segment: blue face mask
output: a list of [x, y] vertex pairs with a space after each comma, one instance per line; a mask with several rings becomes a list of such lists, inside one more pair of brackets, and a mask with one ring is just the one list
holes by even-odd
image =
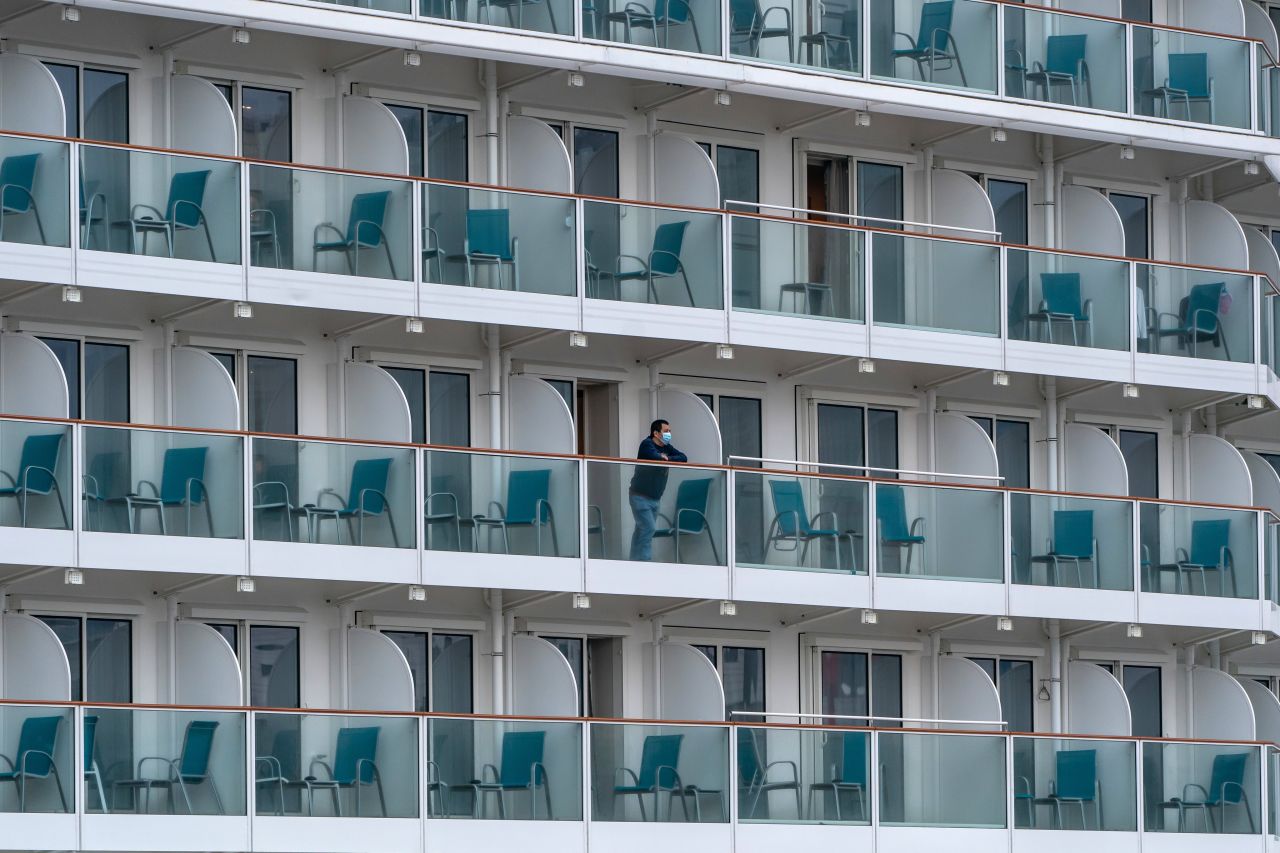
[[671, 431], [665, 431], [661, 434], [662, 440], [666, 443], [670, 443], [672, 440], [672, 435], [673, 435]]

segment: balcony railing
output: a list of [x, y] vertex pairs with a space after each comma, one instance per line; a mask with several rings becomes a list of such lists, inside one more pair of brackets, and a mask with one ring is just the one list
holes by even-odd
[[1265, 44], [1253, 39], [1027, 5], [1013, 0], [838, 0], [799, 7], [773, 0], [583, 0], [577, 16], [569, 0], [310, 0], [315, 5], [356, 7], [418, 19], [535, 32], [587, 42], [604, 42], [819, 73], [842, 77], [1032, 102], [1061, 108], [1264, 133], [1275, 132], [1276, 64]]
[[264, 827], [277, 818], [370, 821], [369, 832], [386, 819], [517, 821], [521, 832], [538, 833], [538, 823], [578, 822], [648, 824], [835, 824], [886, 829], [1100, 831], [1260, 836], [1275, 831], [1275, 800], [1276, 758], [1275, 745], [1258, 742], [1217, 742], [1018, 733], [990, 730], [947, 730], [929, 723], [913, 728], [866, 728], [842, 719], [815, 719], [812, 724], [743, 722], [701, 723], [545, 718], [532, 719], [405, 713], [0, 702], [0, 753], [14, 757], [16, 796], [5, 795], [0, 807], [10, 821], [95, 815], [91, 831], [146, 826], [159, 836], [190, 831], [175, 815], [248, 822]]
[[[289, 544], [360, 548], [371, 566], [390, 553], [463, 567], [466, 554], [659, 564], [860, 576], [917, 584], [938, 581], [1238, 600], [1275, 599], [1279, 520], [1266, 509], [1002, 488], [959, 476], [901, 472], [902, 479], [874, 479], [813, 463], [764, 461], [765, 467], [674, 464], [543, 454], [32, 419], [0, 417], [0, 468], [7, 484], [0, 492], [0, 525], [45, 536], [148, 536], [150, 559], [180, 562], [210, 549], [209, 540], [266, 542], [263, 559], [278, 563]], [[137, 554], [119, 539], [114, 547], [87, 560], [89, 567], [130, 569]], [[357, 572], [357, 564], [342, 562], [324, 570]]]

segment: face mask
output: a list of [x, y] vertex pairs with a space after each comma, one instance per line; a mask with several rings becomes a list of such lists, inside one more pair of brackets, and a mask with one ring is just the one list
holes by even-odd
[[673, 435], [671, 431], [666, 431], [661, 434], [662, 440], [666, 443], [670, 443]]

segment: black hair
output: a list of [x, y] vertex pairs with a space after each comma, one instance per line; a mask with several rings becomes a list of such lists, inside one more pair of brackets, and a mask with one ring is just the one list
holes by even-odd
[[650, 436], [655, 432], [661, 432], [663, 426], [669, 426], [669, 422], [664, 419], [658, 419], [653, 421], [650, 428]]

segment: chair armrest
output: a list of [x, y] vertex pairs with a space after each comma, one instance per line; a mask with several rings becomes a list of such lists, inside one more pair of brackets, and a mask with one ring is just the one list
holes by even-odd
[[[637, 773], [629, 768], [621, 767], [615, 770], [614, 779], [614, 787], [622, 787], [619, 783], [620, 779], [624, 774], [630, 777], [632, 785], [638, 787], [639, 782]], [[625, 781], [624, 777], [621, 781]]]
[[1233, 569], [1233, 558], [1231, 550], [1229, 546], [1224, 546], [1220, 549], [1219, 566], [1226, 569]]
[[[82, 492], [84, 492], [86, 497], [92, 497], [96, 499], [101, 499], [100, 486], [96, 477], [88, 474], [82, 474]], [[92, 495], [88, 495], [90, 482], [92, 485]]]
[[459, 516], [459, 505], [458, 500], [455, 494], [450, 492], [435, 492], [428, 495], [425, 502], [425, 509], [427, 514], [431, 514], [430, 508], [433, 500], [438, 498], [447, 499], [452, 502], [453, 508], [453, 513], [455, 517]]
[[325, 488], [318, 491], [316, 502], [317, 508], [322, 507], [325, 496], [332, 496], [338, 503], [340, 508], [346, 508], [346, 504], [341, 495], [331, 488]]
[[792, 27], [792, 17], [790, 8], [785, 6], [770, 6], [764, 10], [763, 14], [759, 18], [761, 29], [766, 28], [769, 15], [774, 12], [779, 12], [783, 15], [786, 22], [785, 26], [788, 31], [788, 37], [790, 40]]
[[254, 216], [262, 215], [265, 225], [267, 220], [269, 220], [271, 229], [275, 232], [276, 226], [276, 218], [274, 212], [265, 208], [256, 208], [250, 210], [249, 215], [251, 222]]
[[355, 782], [357, 785], [362, 783], [363, 775], [362, 768], [366, 766], [370, 769], [372, 780], [380, 783], [380, 775], [375, 760], [366, 758], [357, 759], [355, 771]]
[[[684, 789], [684, 785], [676, 768], [672, 766], [663, 765], [656, 768], [655, 777], [655, 790], [665, 790], [680, 791]], [[671, 778], [674, 782], [674, 785], [663, 786], [664, 771], [668, 771]]]
[[[492, 764], [484, 764], [480, 776], [480, 780], [482, 784], [496, 784], [500, 783], [500, 776], [497, 767]], [[492, 780], [486, 778], [486, 774], [492, 771]]]
[[[1212, 326], [1221, 327], [1221, 318], [1216, 310], [1205, 308], [1198, 308], [1193, 311], [1188, 319], [1188, 326], [1190, 330], [1195, 332], [1202, 331], [1200, 324], [1200, 315], [1208, 315], [1212, 322]], [[1207, 331], [1207, 328], [1203, 330]]]
[[926, 521], [924, 517], [916, 517], [912, 522], [909, 528], [909, 534], [912, 536], [920, 536], [924, 535]]
[[530, 777], [534, 786], [547, 785], [548, 777], [545, 765], [540, 761], [536, 761], [531, 764], [531, 773]]
[[1079, 76], [1081, 80], [1089, 80], [1090, 76], [1089, 67], [1087, 61], [1082, 57], [1077, 64], [1077, 76]]
[[831, 520], [831, 529], [839, 530], [839, 520], [835, 510], [827, 510], [816, 513], [812, 518], [809, 523], [811, 527], [816, 527], [823, 518], [829, 517]]
[[185, 484], [185, 491], [186, 501], [189, 505], [195, 500], [197, 493], [202, 498], [207, 500], [208, 496], [204, 481], [200, 478], [188, 478]]
[[336, 226], [332, 223], [327, 222], [316, 225], [313, 231], [313, 244], [319, 244], [321, 232], [327, 229], [337, 235], [339, 242], [346, 243], [346, 235]]
[[172, 778], [175, 770], [176, 762], [175, 760], [159, 756], [147, 756], [139, 759], [137, 763], [136, 779], [144, 780], [143, 771], [144, 765], [150, 762], [157, 762], [164, 766], [169, 772], [168, 778]]
[[189, 200], [181, 199], [174, 203], [173, 217], [176, 220], [178, 216], [178, 210], [183, 207], [189, 207], [194, 209], [200, 221], [208, 221], [201, 205]]
[[1093, 299], [1085, 299], [1083, 305], [1083, 314], [1086, 320], [1092, 319]]
[[385, 232], [380, 224], [371, 220], [359, 220], [355, 223], [354, 234], [354, 241], [357, 245], [361, 245], [361, 241], [360, 237], [362, 229], [366, 226], [372, 227], [378, 232], [379, 242], [373, 243], [365, 243], [362, 245], [375, 246], [388, 242], [386, 236]]
[[0, 470], [0, 476], [4, 477], [12, 488], [17, 488], [18, 485], [17, 481], [13, 475], [6, 471]]
[[709, 530], [710, 526], [709, 522], [706, 516], [702, 511], [692, 508], [685, 507], [677, 510], [674, 527], [678, 530], [682, 529], [681, 524], [682, 519], [685, 514], [691, 514], [701, 519], [704, 526]]
[[1175, 561], [1179, 563], [1184, 563], [1189, 562], [1189, 555], [1186, 549], [1178, 546], [1175, 551]]
[[157, 485], [153, 481], [147, 480], [140, 480], [136, 492], [135, 496], [142, 497], [142, 487], [147, 486], [151, 489], [152, 493], [151, 497], [158, 500], [160, 496], [160, 492]]
[[29, 485], [30, 474], [34, 471], [42, 472], [52, 480], [56, 489], [57, 479], [53, 471], [42, 466], [31, 465], [22, 471], [22, 483], [20, 487], [21, 491], [29, 491]]
[[683, 265], [678, 254], [664, 250], [654, 250], [649, 253], [648, 269], [652, 269], [654, 260], [661, 255], [673, 259], [678, 269], [683, 271]]
[[649, 268], [646, 262], [645, 258], [639, 256], [626, 254], [619, 254], [617, 258], [615, 266], [615, 274], [619, 275], [623, 274], [622, 263], [623, 259], [632, 260], [639, 264], [641, 268], [638, 272], [648, 273]]
[[0, 199], [4, 198], [8, 191], [13, 190], [20, 192], [27, 197], [29, 203], [35, 205], [35, 200], [31, 191], [24, 186], [16, 184], [5, 184], [0, 186]]
[[332, 781], [334, 778], [331, 766], [326, 762], [319, 758], [314, 758], [310, 763], [308, 770], [308, 778], [315, 778], [315, 771], [318, 766], [324, 770], [329, 780], [315, 780], [318, 781]]
[[1203, 786], [1196, 783], [1190, 783], [1183, 786], [1182, 799], [1184, 803], [1192, 804], [1189, 800], [1188, 794], [1193, 789], [1199, 791], [1202, 796], [1201, 804], [1207, 803], [1209, 796], [1207, 789]]
[[42, 750], [31, 749], [23, 752], [19, 758], [19, 772], [25, 775], [28, 762], [31, 757], [37, 756], [47, 760], [50, 765], [56, 769], [56, 763], [52, 754]]
[[135, 220], [139, 219], [138, 214], [141, 210], [154, 214], [155, 220], [163, 222], [167, 221], [163, 213], [157, 208], [151, 205], [145, 204], [133, 204], [130, 210], [130, 219]]
[[254, 499], [255, 503], [267, 503], [266, 496], [266, 491], [268, 487], [275, 487], [280, 489], [283, 493], [284, 498], [283, 503], [292, 508], [292, 504], [290, 500], [288, 487], [283, 481], [264, 481], [253, 486]]
[[380, 496], [384, 504], [384, 508], [389, 509], [390, 502], [386, 494], [381, 490], [370, 488], [364, 488], [358, 494], [357, 503], [357, 507], [361, 512], [365, 512], [365, 505], [366, 495], [373, 494]]
[[790, 781], [798, 783], [798, 767], [796, 762], [789, 760], [780, 760], [767, 763], [763, 769], [762, 777], [762, 781], [768, 783], [768, 774], [772, 768], [782, 766], [791, 768], [792, 779]]
[[505, 519], [506, 511], [503, 504], [499, 501], [495, 500], [491, 500], [488, 505], [488, 517], [500, 520]]
[[913, 36], [905, 32], [895, 31], [892, 37], [895, 39], [900, 36], [906, 39], [910, 46], [910, 50], [914, 51], [918, 48], [917, 44]]
[[281, 763], [275, 756], [260, 756], [255, 758], [255, 775], [260, 781], [259, 765], [264, 765], [272, 778], [284, 780]]
[[554, 516], [552, 506], [548, 500], [540, 498], [535, 501], [535, 523], [539, 524], [543, 523], [543, 511], [545, 508], [546, 519], [546, 523], [550, 524], [554, 524]]
[[14, 761], [10, 757], [6, 755], [0, 754], [0, 760], [3, 760], [8, 767], [10, 772], [17, 770]]

